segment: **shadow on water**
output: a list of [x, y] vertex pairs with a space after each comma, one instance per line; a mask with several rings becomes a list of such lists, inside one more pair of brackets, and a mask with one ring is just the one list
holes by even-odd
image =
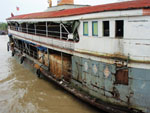
[[11, 52], [7, 52], [7, 50], [6, 46], [8, 41], [8, 37], [6, 36], [0, 36], [0, 113], [99, 113], [99, 110], [88, 105], [74, 97], [73, 96], [56, 85], [52, 83], [47, 79], [41, 79], [37, 78], [34, 74], [20, 64], [16, 62], [15, 58], [11, 57]]

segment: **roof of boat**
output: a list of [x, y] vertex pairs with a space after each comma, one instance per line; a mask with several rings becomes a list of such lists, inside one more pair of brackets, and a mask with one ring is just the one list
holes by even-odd
[[74, 16], [78, 15], [94, 13], [101, 12], [111, 11], [126, 10], [139, 9], [143, 9], [150, 8], [150, 0], [133, 0], [135, 1], [130, 1], [114, 3], [101, 5], [91, 6], [84, 7], [71, 9], [60, 10], [58, 11], [41, 12], [26, 14], [15, 16], [8, 18], [7, 19], [7, 20], [22, 19], [33, 19], [50, 18], [56, 18], [61, 17]]

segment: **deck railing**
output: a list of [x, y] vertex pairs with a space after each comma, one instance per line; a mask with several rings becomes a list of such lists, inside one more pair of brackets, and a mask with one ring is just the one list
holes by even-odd
[[[69, 37], [64, 37], [65, 35], [68, 36], [69, 34], [65, 32], [61, 32], [61, 33], [57, 31], [48, 31], [48, 32], [47, 34], [45, 30], [42, 30], [36, 29], [36, 31], [33, 29], [29, 29], [27, 30], [26, 28], [16, 27], [18, 28], [14, 27], [12, 27], [8, 29], [9, 33], [10, 33], [19, 37], [19, 35], [21, 39], [24, 38], [26, 40], [35, 42], [39, 44], [44, 44], [49, 45], [55, 47], [66, 48], [64, 49], [74, 50], [74, 41], [69, 39], [67, 38]], [[49, 34], [52, 33], [53, 33], [53, 35]], [[35, 31], [32, 31], [33, 30]]]

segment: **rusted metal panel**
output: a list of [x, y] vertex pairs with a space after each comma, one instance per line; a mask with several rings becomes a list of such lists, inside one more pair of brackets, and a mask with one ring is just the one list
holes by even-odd
[[72, 79], [77, 79], [78, 71], [77, 70], [76, 61], [76, 57], [74, 56], [72, 56]]
[[116, 80], [116, 78], [115, 74], [117, 73], [116, 70], [116, 65], [112, 64], [106, 64], [102, 63], [104, 64], [104, 68], [103, 68], [104, 70], [103, 71], [105, 80], [104, 78], [105, 87], [104, 88], [105, 92], [105, 96], [110, 97], [109, 100], [110, 101], [118, 103], [121, 105], [123, 105], [128, 106], [129, 94], [129, 86], [125, 85], [117, 84], [115, 84]]
[[130, 105], [135, 107], [136, 108], [143, 110], [144, 112], [148, 112], [149, 113], [150, 111], [150, 103], [149, 99], [150, 97], [149, 93], [150, 89], [150, 70], [148, 69], [131, 68], [130, 68], [129, 75], [130, 91]]
[[[83, 58], [82, 59], [82, 63], [81, 61], [82, 67], [82, 83], [84, 87], [86, 87], [84, 86], [88, 87], [88, 91], [89, 89], [91, 79], [91, 75], [90, 77], [91, 73], [90, 60]], [[88, 92], [86, 89], [86, 88], [83, 89], [86, 90]]]
[[99, 72], [98, 85], [100, 89], [97, 91], [101, 94], [104, 95], [105, 86], [104, 82], [105, 84], [105, 79], [102, 77], [104, 76], [103, 72], [99, 71]]
[[99, 62], [91, 60], [91, 70], [92, 74], [91, 72], [92, 76], [99, 77]]
[[79, 57], [73, 56], [72, 59], [72, 78], [78, 81], [82, 82], [82, 67], [81, 63], [82, 59]]
[[81, 61], [82, 64], [83, 72], [90, 73], [90, 64], [89, 66], [90, 62], [88, 59], [82, 58], [82, 63]]
[[98, 84], [100, 88], [100, 90], [98, 92], [103, 95], [104, 95], [105, 91], [105, 80], [103, 71], [104, 69], [104, 64], [106, 63], [99, 62], [99, 80]]
[[104, 84], [105, 83], [104, 85], [105, 87], [104, 91], [105, 89], [105, 96], [112, 97], [114, 96], [113, 91], [114, 86], [112, 85], [114, 84], [112, 76], [110, 74], [110, 77], [108, 78], [103, 79], [105, 80]]
[[107, 65], [108, 69], [109, 67], [110, 75], [111, 73], [114, 74], [116, 73], [116, 65], [114, 64], [109, 64], [101, 62], [99, 62], [99, 71], [104, 72], [104, 71]]
[[62, 79], [63, 77], [66, 81], [70, 81], [70, 74], [71, 74], [69, 70], [70, 70], [71, 64], [71, 62], [70, 57], [64, 56], [62, 56], [62, 59], [60, 55], [55, 54], [51, 54], [50, 57], [50, 71], [54, 76], [55, 77], [58, 79]]
[[128, 69], [119, 69], [121, 70], [117, 70], [115, 79], [116, 79], [115, 83], [117, 84], [121, 84], [128, 85]]
[[120, 102], [120, 103], [126, 106], [129, 106], [130, 100], [130, 94], [129, 96], [130, 92], [130, 89], [129, 91], [130, 87], [129, 85], [125, 85], [115, 84], [115, 87], [117, 92], [114, 92], [120, 94], [114, 98], [118, 99]]
[[92, 60], [90, 60], [91, 74], [90, 72], [91, 79], [91, 83], [90, 81], [91, 90], [94, 91], [90, 93], [94, 94], [97, 98], [98, 97], [102, 94], [103, 95], [104, 94], [102, 90], [99, 88], [101, 88], [100, 85], [100, 81], [103, 85], [103, 83], [100, 79], [99, 74], [99, 62]]
[[[79, 76], [81, 79], [81, 81], [76, 81], [73, 83], [79, 86], [82, 90], [87, 92], [91, 95], [108, 102], [115, 103], [119, 105], [123, 105], [127, 107], [131, 107], [140, 109], [144, 111], [146, 111], [144, 108], [150, 109], [148, 105], [150, 105], [150, 104], [147, 98], [150, 98], [149, 93], [150, 87], [149, 89], [150, 84], [149, 79], [150, 81], [150, 72], [149, 70], [131, 69], [132, 68], [126, 69], [121, 69], [116, 71], [116, 66], [112, 64], [109, 64], [88, 59], [76, 57], [74, 55], [73, 60], [73, 65], [72, 70], [77, 71], [76, 75], [72, 75], [76, 77]], [[80, 72], [79, 71], [78, 72], [76, 67], [77, 67], [75, 62], [79, 62], [78, 63], [81, 67], [82, 68]], [[129, 72], [129, 77], [128, 75]]]
[[108, 97], [113, 97], [112, 93], [113, 91], [113, 89], [114, 85], [113, 87], [114, 83], [114, 76], [112, 74], [113, 71], [114, 73], [115, 67], [112, 66], [112, 65], [105, 63], [100, 62], [100, 80], [104, 83], [100, 85], [102, 86], [101, 87], [104, 92], [104, 95]]

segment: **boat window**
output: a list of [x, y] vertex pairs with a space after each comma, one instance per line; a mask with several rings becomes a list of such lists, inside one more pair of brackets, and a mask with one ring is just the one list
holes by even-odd
[[122, 20], [117, 20], [116, 23], [116, 37], [122, 38], [124, 34], [124, 21]]
[[83, 34], [84, 36], [88, 36], [88, 22], [83, 22]]
[[109, 36], [109, 21], [103, 21], [103, 36]]
[[98, 36], [98, 22], [97, 21], [93, 21], [92, 24], [92, 36]]

